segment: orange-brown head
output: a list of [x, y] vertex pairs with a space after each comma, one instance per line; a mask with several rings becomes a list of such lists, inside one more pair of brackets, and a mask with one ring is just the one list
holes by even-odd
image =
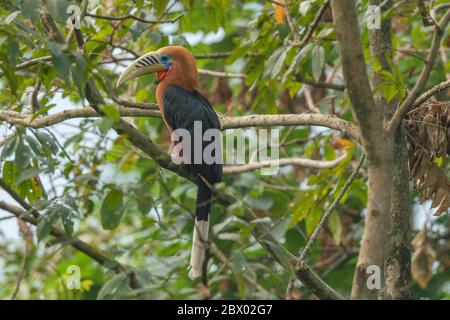
[[180, 46], [167, 46], [161, 48], [156, 51], [145, 54], [131, 63], [122, 73], [117, 83], [118, 86], [129, 80], [146, 74], [157, 73], [157, 78], [160, 82], [157, 89], [157, 101], [160, 105], [166, 87], [171, 84], [177, 85], [187, 90], [192, 91], [198, 90], [198, 75], [195, 58], [190, 51]]

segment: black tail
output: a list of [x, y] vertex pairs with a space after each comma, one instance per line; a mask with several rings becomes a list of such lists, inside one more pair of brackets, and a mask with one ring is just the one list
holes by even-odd
[[201, 185], [198, 189], [197, 195], [196, 206], [196, 220], [208, 220], [210, 212], [211, 206], [212, 193], [211, 189], [207, 186], [205, 185]]

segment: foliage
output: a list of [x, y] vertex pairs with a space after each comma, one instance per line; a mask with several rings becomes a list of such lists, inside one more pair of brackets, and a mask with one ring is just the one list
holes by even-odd
[[[226, 209], [214, 203], [211, 225], [211, 239], [231, 263], [231, 269], [215, 257], [211, 257], [207, 285], [189, 280], [186, 269], [191, 246], [192, 223], [191, 216], [195, 201], [195, 189], [192, 183], [160, 167], [130, 144], [125, 136], [116, 135], [111, 129], [121, 116], [111, 97], [146, 103], [155, 101], [155, 82], [153, 76], [143, 77], [117, 89], [114, 84], [123, 66], [141, 54], [168, 45], [184, 45], [198, 56], [198, 68], [244, 74], [245, 78], [218, 79], [201, 73], [202, 93], [209, 98], [218, 112], [229, 115], [301, 113], [310, 111], [305, 96], [305, 86], [297, 77], [343, 84], [339, 57], [331, 21], [324, 18], [307, 44], [300, 48], [289, 44], [290, 28], [285, 15], [269, 1], [210, 0], [152, 1], [88, 1], [88, 13], [118, 17], [130, 14], [146, 20], [173, 19], [184, 13], [175, 23], [145, 23], [136, 19], [110, 20], [88, 16], [84, 17], [81, 30], [85, 38], [85, 56], [78, 51], [75, 38], [66, 45], [48, 40], [39, 21], [40, 0], [7, 0], [0, 3], [0, 110], [21, 112], [35, 118], [64, 110], [87, 106], [83, 87], [92, 79], [108, 99], [102, 110], [106, 117], [74, 119], [46, 128], [1, 125], [0, 156], [0, 176], [44, 215], [33, 230], [36, 240], [27, 257], [19, 298], [74, 299], [112, 299], [125, 298], [170, 299], [188, 298], [241, 299], [284, 298], [290, 273], [279, 265], [255, 240], [250, 231], [258, 223], [268, 223], [272, 235], [292, 254], [298, 255], [326, 209], [336, 197], [348, 177], [361, 150], [346, 138], [330, 130], [307, 127], [279, 127], [282, 158], [301, 156], [317, 160], [333, 160], [347, 152], [347, 157], [335, 167], [321, 170], [293, 166], [283, 167], [276, 176], [264, 176], [257, 171], [224, 177], [223, 190], [238, 197], [239, 201]], [[367, 173], [362, 170], [313, 246], [308, 261], [324, 280], [343, 294], [349, 293], [362, 232], [364, 212], [367, 200]], [[420, 70], [422, 51], [430, 47], [431, 38], [413, 4], [405, 1], [393, 11], [395, 57], [391, 57], [394, 73], [384, 72], [385, 82], [377, 87], [388, 101], [400, 96], [415, 83]], [[413, 288], [414, 298], [449, 299], [449, 252], [437, 248], [448, 247], [450, 221], [447, 215], [428, 221], [430, 214], [420, 207], [414, 214], [418, 217], [427, 216], [429, 240], [427, 250], [439, 251], [431, 257], [436, 264], [434, 268], [425, 267], [427, 273]], [[0, 227], [0, 298], [10, 298], [24, 257], [22, 241]], [[82, 239], [113, 259], [133, 268], [141, 289], [131, 289], [126, 275], [113, 273], [114, 264], [102, 266], [71, 247], [71, 236]], [[308, 87], [319, 110], [353, 122], [345, 92]], [[304, 33], [323, 1], [287, 1], [300, 35]], [[142, 117], [128, 120], [156, 143], [168, 148], [169, 138], [160, 119]], [[66, 25], [68, 1], [47, 0], [48, 8], [64, 38], [68, 39], [71, 29]], [[81, 270], [81, 289], [67, 288], [68, 267], [75, 265]], [[429, 86], [439, 83], [450, 73], [450, 62], [432, 71]], [[293, 298], [312, 299], [312, 294], [296, 281]], [[51, 226], [62, 227], [68, 238], [56, 241], [50, 236]], [[367, 27], [361, 25], [364, 54], [369, 57]], [[243, 207], [250, 207], [257, 218], [250, 223], [243, 219]], [[23, 62], [48, 56], [52, 58], [25, 68], [19, 67]], [[200, 57], [219, 52], [230, 53], [224, 59], [204, 59]], [[358, 6], [361, 22], [368, 4], [364, 0]], [[403, 54], [402, 47], [415, 48], [419, 54]], [[248, 276], [269, 292], [264, 292], [248, 281]], [[449, 167], [448, 161], [437, 165], [444, 170]]]

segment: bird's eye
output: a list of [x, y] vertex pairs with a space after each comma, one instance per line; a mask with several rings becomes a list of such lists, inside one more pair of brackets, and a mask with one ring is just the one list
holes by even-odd
[[168, 62], [169, 61], [169, 57], [165, 55], [163, 56], [161, 56], [160, 60], [163, 62]]

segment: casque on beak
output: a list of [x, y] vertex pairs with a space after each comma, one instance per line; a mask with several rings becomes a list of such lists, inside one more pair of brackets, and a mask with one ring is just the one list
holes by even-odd
[[155, 52], [150, 52], [133, 61], [122, 73], [119, 78], [116, 85], [117, 87], [129, 80], [138, 77], [142, 75], [161, 71], [165, 71], [165, 66], [161, 62], [158, 56]]

